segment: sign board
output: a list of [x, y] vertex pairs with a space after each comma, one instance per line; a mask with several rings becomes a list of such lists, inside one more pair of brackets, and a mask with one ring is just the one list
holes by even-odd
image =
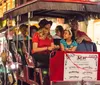
[[97, 80], [97, 76], [98, 64], [98, 56], [99, 58], [98, 54], [94, 54], [88, 53], [84, 54], [86, 53], [82, 54], [84, 53], [65, 53], [64, 56], [64, 81], [79, 81], [83, 80], [88, 81], [96, 81]]

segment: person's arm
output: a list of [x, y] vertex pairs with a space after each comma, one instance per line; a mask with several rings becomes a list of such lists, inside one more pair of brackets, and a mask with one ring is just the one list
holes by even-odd
[[84, 40], [90, 42], [92, 41], [88, 36], [84, 35], [79, 37], [78, 37], [76, 41], [78, 42], [76, 43], [80, 43]]
[[43, 51], [48, 50], [48, 47], [43, 47], [39, 48], [38, 45], [37, 41], [36, 43], [35, 41], [33, 44], [33, 49], [32, 49], [35, 54], [35, 52], [39, 52]]
[[38, 35], [39, 37], [38, 32], [37, 34], [36, 32], [32, 38], [32, 43], [33, 41], [32, 46], [32, 53], [44, 51], [48, 49], [47, 47], [43, 47], [39, 48], [38, 45], [39, 39]]
[[76, 51], [78, 45], [76, 41], [73, 41], [72, 43], [72, 47], [68, 48], [66, 48], [66, 51]]
[[68, 49], [68, 51], [76, 51], [77, 46], [75, 46], [73, 47]]
[[64, 46], [61, 42], [60, 45], [61, 51], [65, 51]]
[[76, 39], [77, 43], [80, 43], [84, 40], [90, 42], [92, 41], [85, 32], [79, 31], [78, 30], [77, 35], [78, 33], [77, 40]]
[[58, 50], [59, 48], [60, 50], [60, 46], [58, 45], [54, 45], [54, 49]]
[[27, 53], [27, 50], [24, 40], [22, 42], [22, 49], [23, 53]]
[[51, 46], [50, 46], [46, 49], [50, 51], [54, 50], [55, 46], [53, 42], [52, 41]]
[[54, 43], [51, 43], [51, 46], [47, 47], [49, 46], [42, 47], [38, 47], [38, 43], [34, 42], [33, 45], [33, 52], [36, 53], [34, 52], [39, 52], [47, 50], [52, 51], [54, 48]]
[[[50, 41], [51, 45], [49, 46], [42, 47], [38, 47], [38, 45], [39, 39], [38, 34], [34, 34], [33, 38], [32, 39], [33, 43], [33, 47], [32, 51], [35, 52], [39, 52], [43, 51], [48, 50], [50, 51], [54, 49], [54, 44], [52, 38]], [[45, 43], [47, 43], [46, 41]]]
[[86, 35], [84, 35], [82, 36], [83, 40], [91, 42], [92, 40]]

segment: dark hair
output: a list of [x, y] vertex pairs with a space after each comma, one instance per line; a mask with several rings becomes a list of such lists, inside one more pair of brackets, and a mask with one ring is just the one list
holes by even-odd
[[38, 28], [35, 26], [31, 26], [30, 29], [30, 35], [32, 38], [31, 33], [32, 35], [32, 30], [34, 30], [38, 31]]
[[30, 31], [34, 29], [37, 31], [38, 31], [38, 28], [35, 26], [31, 26], [30, 29]]
[[39, 23], [40, 28], [43, 28], [47, 22], [47, 20], [46, 19], [42, 19]]
[[28, 25], [24, 24], [23, 24], [21, 25], [20, 25], [19, 29], [22, 30], [28, 29]]
[[64, 30], [62, 26], [60, 25], [56, 26], [56, 27], [55, 31], [58, 32], [56, 31], [60, 31], [61, 35], [62, 38], [63, 36], [63, 34]]
[[46, 27], [44, 26], [48, 24], [52, 25], [52, 21], [47, 21], [46, 19], [42, 19], [39, 23], [40, 28]]
[[71, 19], [71, 24], [74, 23], [78, 24], [78, 20], [73, 19], [72, 21]]
[[48, 23], [46, 23], [52, 25], [53, 22], [52, 21], [48, 21]]
[[72, 40], [75, 40], [75, 34], [73, 30], [71, 30], [72, 32]]

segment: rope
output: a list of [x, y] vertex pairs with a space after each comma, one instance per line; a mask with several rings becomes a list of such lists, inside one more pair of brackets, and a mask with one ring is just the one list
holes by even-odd
[[76, 67], [82, 70], [89, 71], [93, 71], [91, 72], [95, 71], [94, 72], [98, 70], [94, 70], [86, 69], [81, 67], [77, 64], [72, 61], [70, 57], [70, 55], [69, 57], [67, 53], [66, 55], [67, 59], [69, 59], [72, 64]]

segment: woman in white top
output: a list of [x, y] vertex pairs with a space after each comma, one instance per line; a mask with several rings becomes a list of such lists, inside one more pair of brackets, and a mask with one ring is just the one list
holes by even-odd
[[53, 37], [53, 39], [62, 39], [63, 35], [63, 27], [60, 25], [58, 25], [55, 30], [56, 33]]
[[63, 27], [60, 25], [58, 25], [55, 30], [56, 33], [53, 37], [54, 42], [56, 50], [57, 49], [61, 48], [60, 47], [60, 41], [63, 37]]

